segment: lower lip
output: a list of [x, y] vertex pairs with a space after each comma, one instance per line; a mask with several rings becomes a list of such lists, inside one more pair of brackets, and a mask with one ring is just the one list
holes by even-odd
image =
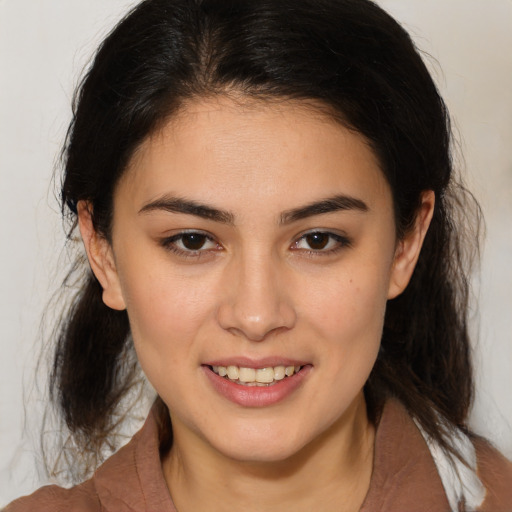
[[246, 386], [229, 380], [216, 374], [207, 366], [203, 366], [203, 370], [216, 391], [225, 398], [236, 404], [246, 407], [264, 407], [279, 403], [285, 399], [301, 386], [312, 368], [311, 365], [306, 365], [297, 373], [290, 377], [287, 377], [269, 386]]

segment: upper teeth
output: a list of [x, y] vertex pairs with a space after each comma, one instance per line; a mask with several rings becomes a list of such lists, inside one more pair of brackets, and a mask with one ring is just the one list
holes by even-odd
[[244, 367], [232, 366], [212, 366], [213, 371], [222, 377], [226, 377], [233, 381], [237, 381], [241, 383], [254, 383], [269, 384], [275, 381], [281, 380], [292, 375], [300, 370], [301, 366], [283, 366], [269, 367], [257, 369]]

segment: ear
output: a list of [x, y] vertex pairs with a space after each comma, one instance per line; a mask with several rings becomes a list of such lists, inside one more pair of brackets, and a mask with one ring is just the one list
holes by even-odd
[[102, 300], [109, 307], [116, 310], [124, 310], [126, 307], [122, 292], [111, 245], [107, 239], [95, 230], [92, 219], [92, 208], [89, 202], [83, 201], [79, 201], [77, 206], [79, 227], [91, 269], [103, 288]]
[[422, 191], [421, 198], [421, 203], [416, 216], [413, 228], [407, 232], [403, 238], [398, 243], [395, 253], [388, 292], [388, 299], [394, 298], [401, 294], [408, 284], [412, 275], [418, 259], [424, 239], [431, 221], [433, 215], [435, 202], [435, 195], [432, 190]]

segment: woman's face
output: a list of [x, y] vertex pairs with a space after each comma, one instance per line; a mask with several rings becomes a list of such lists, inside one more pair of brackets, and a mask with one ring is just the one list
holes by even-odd
[[362, 390], [378, 353], [387, 298], [398, 294], [404, 286], [403, 246], [396, 241], [391, 192], [374, 155], [363, 138], [299, 103], [268, 104], [254, 100], [243, 104], [222, 98], [193, 102], [146, 141], [137, 152], [115, 191], [112, 243], [107, 252], [112, 264], [101, 279], [106, 303], [115, 309], [127, 308], [136, 351], [145, 374], [170, 409], [176, 443], [189, 438], [237, 460], [282, 460], [343, 423], [352, 405], [362, 400]]

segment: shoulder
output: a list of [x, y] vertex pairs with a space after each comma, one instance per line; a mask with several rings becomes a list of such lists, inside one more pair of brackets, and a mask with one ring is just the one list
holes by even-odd
[[154, 413], [151, 412], [141, 430], [124, 446], [101, 465], [90, 479], [83, 483], [70, 489], [53, 486], [44, 487], [29, 496], [18, 499], [6, 507], [2, 512], [118, 512], [144, 512], [148, 510], [162, 512], [176, 512], [163, 475], [160, 463], [158, 429]]
[[437, 512], [451, 510], [434, 461], [422, 434], [404, 406], [397, 399], [389, 399], [386, 403], [376, 429], [374, 452], [374, 465], [369, 490], [360, 512], [403, 512]]
[[43, 487], [32, 494], [18, 499], [7, 506], [2, 512], [66, 512], [70, 511], [77, 512], [92, 512], [101, 511], [101, 505], [91, 480], [80, 485], [67, 489], [53, 485]]
[[477, 464], [479, 476], [486, 489], [486, 496], [481, 511], [484, 512], [508, 512], [512, 511], [512, 462], [510, 461], [483, 438], [478, 437], [473, 440], [477, 456]]

